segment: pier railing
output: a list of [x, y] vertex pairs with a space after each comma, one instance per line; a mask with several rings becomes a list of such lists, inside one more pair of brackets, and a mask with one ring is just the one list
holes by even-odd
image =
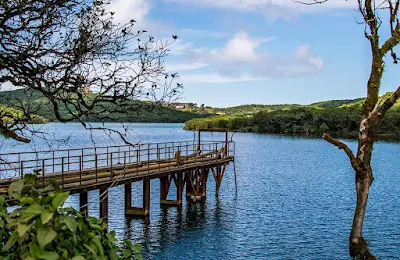
[[58, 175], [64, 176], [64, 173], [74, 173], [94, 172], [97, 180], [97, 172], [107, 169], [112, 172], [115, 169], [120, 169], [128, 166], [143, 170], [147, 166], [148, 171], [157, 169], [157, 166], [179, 167], [179, 164], [168, 164], [181, 159], [196, 157], [196, 162], [208, 161], [210, 157], [217, 156], [223, 157], [234, 156], [234, 147], [233, 142], [223, 141], [192, 141], [185, 141], [141, 144], [82, 148], [76, 149], [68, 149], [28, 152], [12, 153], [0, 154], [0, 180], [4, 181], [8, 179], [23, 178], [24, 174], [30, 174], [35, 173], [44, 178], [50, 175]]

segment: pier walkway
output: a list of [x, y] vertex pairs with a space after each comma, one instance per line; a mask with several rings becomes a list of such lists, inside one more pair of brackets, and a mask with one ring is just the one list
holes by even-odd
[[[87, 191], [99, 189], [100, 199], [100, 217], [107, 221], [108, 215], [108, 188], [120, 185], [125, 185], [125, 209], [126, 215], [135, 216], [147, 216], [150, 212], [150, 179], [160, 179], [160, 204], [168, 206], [178, 206], [182, 204], [183, 191], [186, 185], [186, 196], [194, 200], [200, 197], [206, 196], [208, 175], [211, 173], [216, 184], [216, 196], [218, 196], [221, 184], [227, 165], [234, 160], [234, 142], [228, 140], [226, 132], [226, 141], [200, 141], [200, 130], [198, 140], [171, 142], [85, 148], [0, 154], [0, 193], [5, 193], [9, 185], [14, 181], [20, 180], [26, 174], [37, 173], [37, 188], [49, 186], [51, 179], [56, 181], [64, 191], [68, 191], [72, 194], [80, 193], [80, 211], [87, 214], [88, 196]], [[139, 208], [132, 207], [132, 182], [143, 181], [143, 207]], [[171, 187], [176, 189], [176, 200], [167, 200], [168, 193]]]

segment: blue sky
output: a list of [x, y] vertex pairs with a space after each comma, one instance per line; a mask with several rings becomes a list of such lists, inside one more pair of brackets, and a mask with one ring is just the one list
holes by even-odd
[[[116, 18], [120, 21], [128, 20], [133, 17], [139, 21], [139, 27], [146, 28], [152, 35], [166, 39], [175, 33], [179, 39], [171, 47], [171, 51], [166, 61], [167, 69], [172, 72], [178, 72], [185, 87], [182, 101], [221, 107], [245, 104], [309, 103], [332, 99], [345, 99], [365, 96], [370, 63], [370, 51], [368, 43], [364, 36], [364, 26], [356, 23], [361, 17], [353, 10], [357, 1], [332, 0], [325, 4], [314, 6], [307, 6], [295, 3], [290, 0], [112, 0], [112, 7], [116, 12]], [[388, 60], [382, 87], [381, 94], [396, 89], [399, 83], [398, 68]]]

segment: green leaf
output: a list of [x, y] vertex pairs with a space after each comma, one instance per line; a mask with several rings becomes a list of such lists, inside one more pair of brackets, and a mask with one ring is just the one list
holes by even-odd
[[2, 207], [5, 203], [5, 197], [2, 195], [0, 195], [0, 207]]
[[17, 230], [19, 237], [20, 237], [24, 236], [26, 232], [30, 230], [33, 224], [25, 224], [22, 223], [18, 224], [18, 226]]
[[11, 248], [12, 248], [15, 243], [18, 239], [18, 233], [14, 231], [3, 248], [2, 251], [7, 251]]
[[35, 200], [31, 197], [24, 197], [20, 199], [20, 204], [24, 205], [28, 204], [26, 205], [31, 205], [35, 203]]
[[86, 260], [83, 256], [79, 255], [80, 256], [75, 256], [70, 260]]
[[41, 214], [41, 218], [42, 224], [46, 224], [47, 223], [53, 218], [54, 215], [55, 214], [46, 210], [44, 210]]
[[97, 248], [101, 256], [104, 256], [104, 252], [103, 247], [101, 243], [99, 238], [97, 237], [93, 237], [95, 238], [92, 238], [93, 245], [94, 243]]
[[59, 259], [59, 255], [55, 252], [43, 251], [44, 252], [40, 252], [36, 255], [40, 258], [38, 259], [53, 260], [57, 260]]
[[39, 205], [38, 204], [34, 204], [30, 206], [24, 211], [21, 218], [19, 222], [26, 223], [32, 219], [33, 218], [39, 215], [43, 212], [44, 209]]
[[56, 238], [57, 234], [53, 229], [47, 228], [49, 229], [41, 228], [37, 230], [37, 239], [42, 249], [48, 244], [50, 243]]
[[136, 253], [135, 255], [134, 253], [134, 259], [137, 260], [143, 260], [142, 256], [140, 254]]
[[69, 194], [69, 192], [61, 192], [63, 193], [58, 193], [54, 198], [52, 201], [52, 206], [53, 204], [54, 209], [56, 209], [64, 204], [65, 200], [68, 198]]
[[25, 174], [24, 176], [24, 180], [25, 184], [29, 184], [35, 186], [36, 184], [36, 175], [32, 174]]
[[68, 259], [68, 254], [69, 256], [68, 251], [69, 250], [64, 249], [62, 255], [61, 254], [62, 259]]
[[85, 244], [84, 243], [84, 247], [88, 250], [94, 255], [96, 256], [97, 254], [89, 245]]
[[38, 255], [38, 253], [44, 251], [35, 243], [31, 243], [29, 246], [29, 251], [30, 255], [36, 259], [39, 258]]
[[133, 245], [131, 241], [127, 239], [123, 239], [125, 240], [123, 241], [126, 247], [131, 248], [133, 247]]
[[137, 260], [143, 260], [142, 256], [140, 254], [136, 253], [135, 255], [134, 253], [134, 259]]
[[131, 258], [132, 254], [132, 252], [130, 250], [126, 249], [125, 248], [122, 252], [122, 256], [124, 259], [128, 259]]
[[62, 190], [58, 184], [57, 183], [55, 178], [51, 178], [50, 180], [49, 178], [49, 181], [52, 185], [54, 189], [57, 193], [62, 192]]
[[77, 228], [77, 222], [73, 218], [68, 216], [65, 216], [62, 218], [62, 222], [65, 223], [68, 228], [71, 232], [75, 232]]
[[22, 180], [20, 181], [12, 182], [9, 187], [8, 192], [10, 198], [14, 198], [18, 199], [21, 194], [22, 191], [24, 187], [24, 181]]
[[16, 218], [10, 218], [12, 217], [6, 219], [7, 223], [6, 226], [7, 228], [11, 228], [14, 229], [14, 227], [18, 225], [18, 219]]
[[136, 253], [138, 253], [142, 251], [143, 249], [143, 247], [139, 244], [135, 244], [132, 248], [132, 250]]
[[89, 226], [94, 229], [98, 231], [102, 231], [103, 229], [104, 228], [100, 225], [89, 223]]

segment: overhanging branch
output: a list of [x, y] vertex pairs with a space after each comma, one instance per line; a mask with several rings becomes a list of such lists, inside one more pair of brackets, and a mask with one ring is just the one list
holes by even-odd
[[332, 137], [327, 133], [324, 133], [322, 137], [323, 139], [337, 147], [339, 149], [343, 149], [350, 160], [352, 166], [355, 170], [359, 168], [359, 165], [356, 158], [350, 148], [344, 143]]
[[387, 99], [385, 101], [378, 109], [379, 116], [382, 117], [396, 102], [400, 97], [400, 87], [398, 87], [396, 91]]

